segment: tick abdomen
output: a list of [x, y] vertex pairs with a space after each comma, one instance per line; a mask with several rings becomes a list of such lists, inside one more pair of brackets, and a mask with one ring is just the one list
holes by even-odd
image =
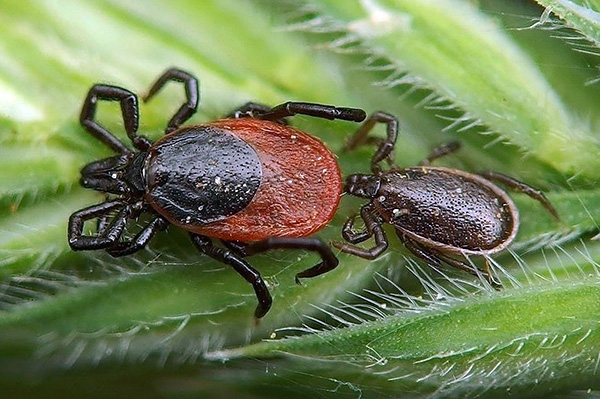
[[269, 121], [246, 118], [239, 119], [227, 119], [211, 122], [211, 125], [230, 131], [254, 148], [261, 162], [262, 170], [261, 184], [253, 199], [243, 211], [217, 222], [198, 227], [194, 232], [222, 239], [250, 242], [272, 237], [305, 237], [321, 229], [330, 221], [338, 206], [342, 190], [341, 174], [335, 156], [320, 140], [292, 127]]
[[488, 251], [495, 252], [508, 244], [516, 232], [516, 209], [508, 196], [492, 183], [478, 176], [453, 169], [430, 167], [419, 167], [396, 170], [382, 174], [382, 182], [378, 195], [374, 200], [375, 207], [387, 221], [415, 238], [419, 237], [459, 249], [470, 251]]

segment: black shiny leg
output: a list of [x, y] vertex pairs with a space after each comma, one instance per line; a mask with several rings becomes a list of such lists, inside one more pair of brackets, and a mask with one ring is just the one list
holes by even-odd
[[363, 219], [367, 232], [374, 238], [375, 246], [371, 248], [366, 249], [350, 244], [339, 242], [333, 242], [332, 245], [342, 251], [347, 253], [367, 259], [374, 259], [380, 256], [388, 247], [388, 242], [381, 222], [368, 205], [361, 207], [361, 218]]
[[276, 106], [268, 111], [257, 116], [258, 118], [268, 120], [276, 121], [288, 117], [300, 114], [332, 120], [336, 119], [360, 122], [366, 117], [365, 112], [361, 109], [341, 107], [310, 103], [292, 102], [287, 102]]
[[450, 154], [459, 150], [460, 148], [460, 142], [456, 141], [446, 143], [442, 144], [434, 149], [426, 158], [419, 163], [420, 166], [425, 166], [430, 165], [433, 161], [442, 157]]
[[109, 220], [110, 220], [110, 216], [109, 214], [105, 214], [98, 217], [96, 231], [98, 235], [100, 235], [104, 234], [105, 229], [110, 225]]
[[555, 220], [560, 221], [559, 217], [555, 209], [542, 191], [535, 188], [525, 183], [500, 173], [489, 171], [485, 171], [478, 173], [482, 176], [490, 180], [494, 180], [503, 184], [515, 191], [522, 192], [525, 194], [541, 203], [544, 208], [552, 215]]
[[151, 239], [157, 232], [165, 230], [169, 224], [164, 218], [158, 216], [149, 223], [130, 241], [120, 241], [109, 247], [106, 250], [112, 257], [119, 257], [135, 253], [144, 248]]
[[265, 113], [272, 108], [262, 103], [249, 102], [231, 111], [226, 117], [231, 118], [254, 117], [254, 113], [259, 114]]
[[342, 229], [342, 237], [348, 242], [352, 244], [358, 244], [363, 242], [367, 240], [372, 237], [372, 233], [369, 232], [366, 227], [361, 231], [356, 231], [353, 229], [355, 220], [358, 215], [354, 215], [349, 217], [345, 223]]
[[391, 156], [393, 150], [398, 136], [398, 121], [393, 115], [382, 112], [376, 112], [369, 117], [350, 139], [345, 145], [344, 150], [348, 151], [368, 142], [368, 133], [372, 130], [376, 123], [383, 123], [387, 124], [387, 138], [379, 144], [378, 148], [371, 160], [372, 168], [373, 172], [376, 173], [380, 171], [379, 162]]
[[249, 255], [246, 251], [248, 244], [240, 241], [234, 241], [220, 240], [223, 245], [227, 248], [232, 251], [236, 254], [242, 257], [245, 257]]
[[91, 88], [85, 101], [84, 102], [80, 116], [80, 122], [88, 132], [114, 150], [120, 153], [127, 154], [131, 154], [131, 150], [95, 120], [97, 104], [99, 100], [114, 101], [119, 101], [121, 106], [125, 130], [135, 147], [141, 151], [147, 150], [151, 145], [150, 141], [146, 138], [137, 134], [139, 119], [139, 112], [137, 96], [129, 90], [114, 86], [100, 84], [96, 84]]
[[[261, 115], [271, 110], [271, 107], [260, 103], [249, 102], [233, 110], [225, 117], [229, 118], [233, 118], [237, 119], [247, 117], [257, 118]], [[273, 121], [284, 125], [288, 125], [288, 121], [284, 118], [274, 119]]]
[[[126, 226], [129, 210], [127, 205], [120, 201], [110, 201], [86, 208], [72, 214], [69, 220], [68, 232], [69, 244], [73, 250], [87, 250], [104, 249], [114, 244], [121, 236]], [[83, 229], [85, 221], [95, 218], [104, 217], [114, 211], [118, 211], [117, 215], [113, 218], [112, 222], [104, 227], [98, 236], [87, 236], [83, 235]]]
[[214, 259], [230, 266], [247, 281], [252, 284], [258, 300], [258, 305], [255, 311], [255, 318], [262, 318], [269, 310], [272, 304], [272, 299], [267, 287], [259, 272], [253, 268], [246, 262], [238, 256], [223, 248], [215, 247], [209, 238], [196, 234], [190, 233], [191, 240], [200, 251]]
[[275, 237], [249, 244], [245, 248], [247, 256], [275, 249], [285, 248], [296, 249], [302, 249], [317, 252], [321, 256], [322, 262], [312, 267], [301, 272], [296, 275], [296, 281], [299, 285], [299, 278], [305, 278], [314, 277], [323, 274], [332, 270], [338, 265], [339, 261], [325, 242], [317, 238], [296, 238]]
[[196, 77], [182, 70], [175, 68], [170, 68], [163, 73], [151, 87], [148, 92], [143, 98], [144, 102], [149, 101], [167, 82], [172, 81], [180, 82], [184, 83], [186, 96], [186, 101], [173, 116], [168, 123], [165, 132], [167, 134], [179, 128], [179, 126], [196, 113], [199, 102], [199, 83]]

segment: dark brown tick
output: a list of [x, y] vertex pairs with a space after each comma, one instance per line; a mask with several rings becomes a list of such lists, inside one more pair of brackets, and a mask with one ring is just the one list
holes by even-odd
[[[320, 140], [288, 125], [286, 118], [299, 114], [332, 120], [363, 121], [366, 116], [364, 110], [309, 103], [289, 102], [271, 108], [260, 104], [249, 103], [233, 111], [223, 119], [199, 125], [179, 127], [196, 112], [199, 100], [199, 83], [195, 77], [179, 69], [168, 69], [152, 86], [144, 100], [149, 100], [169, 81], [183, 82], [187, 98], [168, 122], [164, 137], [153, 143], [138, 133], [138, 98], [133, 92], [120, 87], [98, 84], [91, 88], [83, 105], [80, 120], [86, 130], [118, 154], [89, 164], [81, 170], [81, 185], [105, 193], [109, 196], [106, 201], [78, 211], [70, 216], [68, 231], [69, 244], [73, 250], [104, 250], [114, 257], [128, 255], [143, 249], [153, 236], [172, 224], [188, 231], [193, 243], [200, 252], [231, 267], [253, 286], [259, 303], [254, 314], [258, 318], [263, 317], [271, 306], [272, 300], [268, 289], [260, 274], [243, 258], [258, 253], [279, 248], [302, 249], [317, 252], [323, 261], [296, 275], [297, 279], [318, 276], [338, 266], [338, 260], [326, 243], [317, 238], [306, 237], [326, 226], [337, 209], [342, 191], [342, 180], [336, 158]], [[120, 102], [125, 130], [133, 145], [133, 151], [96, 121], [96, 107], [100, 100]], [[131, 239], [124, 238], [129, 222], [144, 214], [150, 214], [150, 221]], [[85, 221], [98, 220], [95, 235], [83, 235]], [[213, 240], [219, 240], [223, 246], [216, 246]]]
[[[416, 167], [402, 168], [394, 165], [384, 171], [379, 164], [384, 160], [390, 159], [396, 141], [398, 122], [393, 116], [378, 112], [369, 118], [346, 145], [347, 151], [372, 140], [367, 135], [372, 125], [379, 120], [388, 123], [388, 138], [381, 142], [372, 160], [372, 174], [353, 174], [346, 179], [345, 193], [370, 200], [359, 212], [365, 227], [363, 231], [354, 231], [353, 226], [356, 215], [347, 219], [341, 234], [348, 243], [334, 242], [334, 246], [344, 252], [368, 259], [378, 258], [387, 248], [388, 242], [382, 225], [387, 222], [394, 227], [397, 235], [410, 252], [432, 265], [439, 265], [443, 262], [473, 274], [482, 273], [491, 279], [489, 270], [483, 271], [451, 256], [458, 255], [470, 255], [487, 256], [504, 250], [515, 238], [519, 225], [518, 209], [508, 195], [490, 180], [497, 181], [516, 191], [522, 192], [540, 202], [553, 217], [558, 220], [557, 212], [541, 191], [503, 174], [487, 171], [477, 175], [456, 169], [429, 166], [432, 161], [459, 149], [459, 144], [454, 142], [440, 146]], [[374, 238], [375, 245], [367, 250], [355, 245]]]

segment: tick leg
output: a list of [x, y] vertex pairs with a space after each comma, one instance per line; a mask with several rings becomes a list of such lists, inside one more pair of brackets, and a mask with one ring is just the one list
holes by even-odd
[[[68, 232], [69, 244], [73, 250], [88, 250], [103, 249], [108, 247], [115, 243], [121, 236], [126, 226], [129, 210], [126, 204], [120, 201], [111, 201], [89, 207], [78, 211], [71, 215], [69, 221]], [[118, 213], [111, 223], [104, 227], [102, 232], [97, 236], [89, 236], [83, 235], [83, 227], [86, 220], [105, 216], [118, 209]]]
[[442, 262], [476, 276], [484, 275], [491, 284], [498, 287], [500, 285], [493, 279], [489, 269], [489, 264], [486, 263], [486, 270], [482, 270], [466, 263], [440, 253], [434, 250], [426, 248], [398, 232], [398, 236], [408, 250], [415, 255], [423, 260], [428, 264], [434, 266], [440, 266]]
[[335, 268], [338, 264], [338, 260], [327, 245], [319, 239], [293, 238], [272, 238], [250, 244], [238, 241], [230, 241], [220, 240], [226, 247], [242, 257], [250, 256], [257, 253], [280, 248], [304, 249], [319, 252], [323, 261], [319, 264], [298, 274], [295, 279], [298, 284], [298, 277], [313, 277], [327, 272]]
[[354, 222], [358, 215], [354, 215], [349, 217], [345, 223], [342, 229], [342, 237], [348, 242], [352, 244], [356, 244], [361, 243], [367, 240], [372, 236], [372, 232], [370, 233], [366, 227], [361, 231], [354, 231], [353, 226], [354, 226]]
[[214, 259], [230, 266], [248, 282], [252, 284], [258, 300], [258, 305], [255, 311], [255, 318], [262, 318], [268, 311], [272, 304], [271, 296], [266, 285], [259, 272], [253, 268], [246, 262], [238, 256], [225, 249], [214, 246], [209, 238], [196, 234], [190, 233], [191, 240], [200, 251]]
[[147, 225], [130, 241], [125, 241], [117, 242], [113, 245], [107, 248], [106, 250], [112, 257], [120, 257], [134, 253], [144, 248], [151, 239], [157, 232], [165, 230], [169, 224], [165, 219], [159, 216], [154, 219]]
[[515, 191], [522, 192], [525, 194], [541, 203], [544, 208], [551, 214], [556, 221], [560, 220], [558, 215], [555, 209], [542, 191], [535, 188], [525, 183], [500, 173], [489, 171], [484, 171], [479, 173], [482, 176], [490, 180], [498, 181]]
[[305, 278], [314, 277], [328, 272], [334, 269], [338, 265], [339, 261], [333, 253], [328, 245], [320, 239], [316, 238], [297, 238], [273, 237], [247, 245], [245, 249], [247, 255], [251, 255], [275, 249], [287, 248], [294, 249], [302, 249], [319, 253], [321, 257], [322, 261], [316, 265], [297, 274], [296, 277], [296, 283], [300, 283], [298, 278]]
[[365, 249], [354, 245], [338, 242], [333, 242], [332, 245], [342, 251], [353, 255], [367, 259], [374, 259], [380, 256], [388, 247], [388, 241], [382, 226], [382, 224], [374, 214], [370, 207], [368, 205], [361, 208], [361, 217], [364, 221], [367, 232], [374, 238], [375, 246], [369, 249]]
[[178, 129], [180, 125], [194, 115], [197, 110], [199, 99], [199, 83], [197, 78], [182, 70], [175, 68], [170, 68], [163, 73], [151, 87], [148, 92], [143, 98], [144, 102], [148, 101], [170, 81], [174, 81], [184, 83], [186, 97], [186, 101], [173, 116], [168, 123], [165, 132], [167, 134]]
[[[229, 118], [233, 118], [237, 119], [245, 117], [249, 117], [256, 118], [265, 113], [271, 110], [271, 107], [260, 103], [249, 102], [233, 110], [225, 117]], [[285, 118], [280, 118], [272, 121], [285, 125], [289, 125]]]
[[225, 246], [236, 254], [242, 257], [244, 257], [248, 256], [246, 249], [248, 245], [249, 244], [239, 241], [234, 241], [220, 240]]
[[426, 250], [417, 244], [413, 241], [407, 238], [399, 233], [398, 236], [400, 240], [404, 245], [412, 254], [425, 261], [427, 264], [435, 266], [440, 266], [442, 261], [435, 253]]
[[[109, 214], [105, 214], [98, 217], [96, 231], [98, 235], [102, 235], [106, 229], [110, 224], [110, 216]], [[108, 197], [107, 200], [108, 202]]]
[[125, 130], [135, 147], [141, 151], [147, 150], [151, 145], [150, 141], [146, 138], [137, 134], [139, 115], [139, 110], [137, 97], [133, 92], [119, 87], [100, 84], [96, 84], [91, 88], [83, 105], [80, 117], [80, 122], [88, 132], [114, 150], [123, 154], [131, 154], [131, 151], [118, 139], [95, 120], [97, 104], [99, 100], [114, 101], [119, 101], [121, 106]]
[[271, 110], [271, 107], [261, 103], [247, 102], [241, 106], [234, 109], [226, 115], [226, 118], [233, 118], [237, 119], [245, 117], [255, 117], [259, 114], [263, 114]]
[[398, 121], [393, 115], [382, 112], [376, 112], [369, 117], [355, 133], [345, 145], [344, 150], [347, 151], [354, 149], [359, 146], [368, 143], [368, 135], [374, 127], [376, 123], [382, 123], [387, 124], [387, 138], [379, 143], [378, 148], [371, 160], [372, 169], [375, 174], [381, 170], [378, 164], [383, 160], [392, 156], [392, 152], [396, 142], [398, 134]]
[[251, 114], [255, 112], [260, 113], [265, 113], [272, 108], [262, 103], [248, 102], [247, 103], [231, 111], [227, 116], [227, 118], [240, 118], [246, 116], [254, 116]]
[[332, 106], [312, 103], [292, 102], [287, 102], [276, 106], [268, 111], [257, 116], [258, 118], [267, 120], [276, 121], [299, 114], [332, 120], [339, 119], [357, 122], [361, 122], [366, 116], [365, 112], [361, 109]]
[[458, 151], [460, 148], [460, 143], [457, 141], [453, 141], [451, 142], [442, 144], [434, 149], [426, 158], [419, 163], [420, 166], [426, 166], [431, 164], [435, 160], [452, 153]]

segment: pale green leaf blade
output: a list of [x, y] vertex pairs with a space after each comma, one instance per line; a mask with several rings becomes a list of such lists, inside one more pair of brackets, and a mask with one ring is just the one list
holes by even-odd
[[486, 126], [523, 150], [568, 175], [576, 172], [583, 176], [594, 176], [597, 169], [599, 143], [587, 127], [566, 107], [529, 56], [491, 19], [478, 10], [472, 3], [453, 0], [432, 2], [403, 0], [334, 2], [326, 0], [312, 4], [312, 19], [291, 25], [289, 29], [310, 32], [337, 32], [343, 38], [322, 44], [324, 48], [351, 53], [365, 54], [381, 64], [387, 62], [392, 72], [385, 83], [388, 88], [413, 86], [433, 89], [436, 94], [430, 102], [432, 106], [457, 106], [465, 114], [452, 117], [454, 128], [464, 128], [474, 121]]

